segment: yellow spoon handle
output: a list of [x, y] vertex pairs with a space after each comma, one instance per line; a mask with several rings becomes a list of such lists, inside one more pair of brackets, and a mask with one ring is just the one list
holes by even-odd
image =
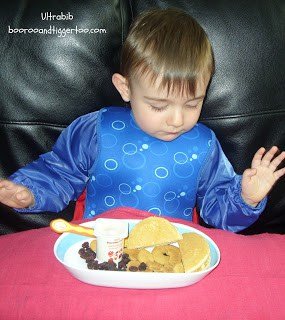
[[71, 223], [63, 219], [54, 219], [56, 220], [52, 220], [50, 224], [50, 228], [54, 231], [58, 233], [68, 232], [75, 233], [77, 234], [95, 238], [93, 228], [84, 227], [82, 226]]

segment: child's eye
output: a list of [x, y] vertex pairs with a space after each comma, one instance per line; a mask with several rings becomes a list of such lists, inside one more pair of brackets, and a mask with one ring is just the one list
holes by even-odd
[[198, 104], [190, 104], [185, 106], [188, 108], [197, 108], [198, 106]]
[[197, 108], [202, 105], [203, 101], [204, 100], [195, 100], [197, 101], [192, 101], [192, 102], [185, 105], [187, 108]]
[[163, 111], [167, 108], [167, 104], [166, 106], [156, 106], [149, 104], [150, 108], [154, 111], [159, 112]]

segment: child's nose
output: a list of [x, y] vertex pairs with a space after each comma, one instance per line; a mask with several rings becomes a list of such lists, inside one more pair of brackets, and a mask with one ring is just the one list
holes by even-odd
[[176, 127], [180, 127], [182, 126], [184, 121], [183, 120], [183, 111], [178, 109], [177, 107], [176, 111], [175, 109], [170, 116], [168, 123], [168, 124], [173, 126]]

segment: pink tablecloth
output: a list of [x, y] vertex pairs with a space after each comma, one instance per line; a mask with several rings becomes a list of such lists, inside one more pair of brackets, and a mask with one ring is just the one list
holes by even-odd
[[[285, 237], [277, 234], [264, 234], [252, 236], [243, 236], [220, 230], [206, 229], [196, 225], [192, 225], [209, 235], [217, 244], [221, 251], [221, 261], [219, 266], [209, 275], [201, 281], [191, 286], [174, 289], [142, 290], [109, 288], [92, 286], [81, 282], [73, 278], [55, 258], [53, 254], [53, 247], [58, 235], [54, 233], [48, 228], [27, 231], [0, 237], [0, 319], [6, 320], [15, 319], [53, 319], [84, 319], [120, 319], [124, 320], [133, 319], [150, 320], [169, 319], [173, 320], [180, 319], [270, 319], [274, 320], [285, 319], [285, 257], [284, 253], [285, 243]], [[123, 212], [119, 210], [111, 211], [102, 215], [106, 217], [143, 218], [149, 215], [144, 212], [130, 209]]]

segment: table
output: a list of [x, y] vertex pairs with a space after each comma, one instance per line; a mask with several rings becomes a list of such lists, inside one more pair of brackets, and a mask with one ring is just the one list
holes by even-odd
[[[183, 223], [193, 226], [210, 236], [220, 248], [221, 254], [221, 261], [218, 267], [201, 281], [191, 286], [172, 289], [141, 290], [98, 287], [83, 283], [72, 277], [53, 255], [53, 247], [58, 235], [47, 228], [31, 230], [8, 235], [0, 236], [0, 319], [8, 320], [13, 319], [29, 320], [36, 319], [76, 319], [105, 319], [140, 320], [177, 319], [275, 319], [285, 319], [285, 257], [284, 253], [285, 243], [285, 236], [276, 234], [264, 234], [249, 236], [238, 235], [226, 231], [202, 228], [194, 223]], [[150, 215], [145, 212], [129, 208], [125, 210], [116, 209], [104, 213], [99, 217], [120, 218], [144, 218]], [[171, 220], [176, 222], [183, 222], [177, 219]]]

